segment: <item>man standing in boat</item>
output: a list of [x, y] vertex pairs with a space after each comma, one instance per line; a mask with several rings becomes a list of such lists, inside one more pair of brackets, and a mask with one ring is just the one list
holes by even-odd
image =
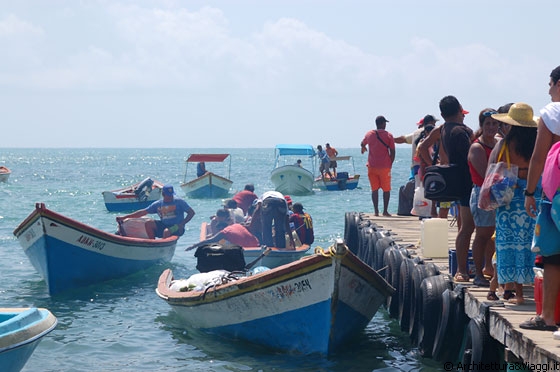
[[388, 120], [383, 116], [377, 116], [375, 121], [377, 129], [368, 131], [361, 143], [361, 154], [369, 150], [367, 165], [368, 169], [368, 176], [371, 188], [371, 197], [374, 208], [375, 216], [379, 216], [378, 197], [378, 190], [383, 189], [383, 216], [391, 216], [388, 211], [388, 206], [390, 198], [391, 184], [391, 171], [395, 156], [395, 143], [392, 134], [385, 130]]
[[182, 236], [185, 231], [185, 225], [194, 217], [195, 213], [193, 209], [183, 199], [175, 197], [174, 189], [172, 185], [165, 185], [162, 189], [162, 199], [156, 201], [146, 208], [121, 217], [117, 215], [116, 220], [119, 226], [128, 218], [139, 218], [149, 214], [158, 214], [161, 220], [149, 220], [145, 226], [148, 236], [153, 239], [157, 237], [162, 238], [166, 238], [173, 235]]
[[[259, 199], [256, 212], [260, 212], [262, 219], [262, 232], [263, 244], [269, 247], [286, 248], [286, 241], [285, 234], [288, 233], [290, 244], [292, 249], [295, 248], [295, 243], [290, 229], [289, 220], [289, 211], [288, 204], [282, 193], [275, 191], [268, 191], [263, 194], [261, 199]], [[273, 237], [273, 225], [274, 227], [274, 240]]]

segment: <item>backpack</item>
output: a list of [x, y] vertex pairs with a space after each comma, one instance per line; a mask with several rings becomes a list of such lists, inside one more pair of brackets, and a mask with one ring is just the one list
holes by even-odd
[[560, 142], [556, 142], [551, 148], [548, 153], [545, 163], [542, 176], [542, 187], [545, 194], [548, 199], [552, 201], [557, 191], [560, 186]]

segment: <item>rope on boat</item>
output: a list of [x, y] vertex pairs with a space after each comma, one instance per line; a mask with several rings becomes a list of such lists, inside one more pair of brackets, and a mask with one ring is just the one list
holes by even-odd
[[348, 252], [348, 248], [341, 242], [339, 241], [334, 245], [329, 246], [326, 250], [319, 246], [315, 247], [314, 253], [317, 254], [321, 255], [325, 257], [337, 257], [337, 256], [341, 257], [345, 256]]

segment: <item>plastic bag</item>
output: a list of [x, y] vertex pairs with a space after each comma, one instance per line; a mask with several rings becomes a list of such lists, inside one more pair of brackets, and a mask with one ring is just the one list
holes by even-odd
[[413, 207], [410, 214], [417, 216], [422, 217], [431, 217], [432, 201], [424, 197], [424, 189], [423, 185], [421, 185], [415, 189], [413, 203]]
[[517, 181], [518, 167], [517, 165], [509, 164], [502, 162], [498, 162], [487, 165], [488, 166], [485, 178], [479, 194], [478, 207], [487, 211], [493, 210], [501, 206], [508, 205], [511, 201], [514, 195], [514, 187]]

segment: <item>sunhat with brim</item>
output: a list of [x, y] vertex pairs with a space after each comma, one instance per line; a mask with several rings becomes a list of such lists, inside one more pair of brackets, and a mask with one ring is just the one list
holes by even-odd
[[526, 127], [536, 127], [537, 123], [535, 122], [533, 114], [533, 110], [531, 106], [525, 103], [514, 103], [510, 108], [507, 114], [493, 114], [491, 117], [499, 121], [510, 125]]

